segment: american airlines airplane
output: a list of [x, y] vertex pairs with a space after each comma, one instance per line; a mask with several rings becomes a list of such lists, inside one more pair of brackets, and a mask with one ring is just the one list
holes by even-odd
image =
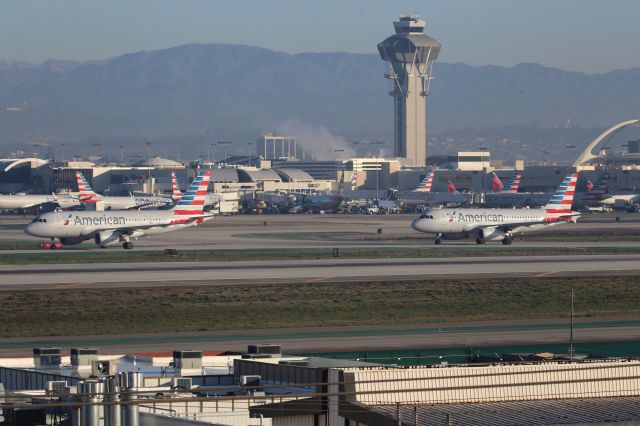
[[501, 192], [502, 193], [506, 193], [513, 194], [518, 193], [518, 191], [522, 175], [520, 173], [516, 173], [513, 178], [511, 178], [503, 188]]
[[63, 245], [71, 245], [78, 244], [88, 240], [94, 240], [97, 245], [103, 248], [121, 243], [124, 249], [134, 248], [131, 240], [144, 236], [160, 234], [199, 225], [214, 216], [203, 211], [204, 200], [207, 192], [210, 176], [210, 171], [202, 173], [194, 180], [186, 193], [174, 207], [168, 210], [130, 211], [102, 211], [52, 212], [39, 215], [25, 227], [24, 232], [32, 236], [50, 238], [53, 242], [57, 237]]
[[[182, 198], [184, 194], [181, 191], [178, 184], [176, 176], [174, 172], [171, 173], [172, 185], [172, 199], [177, 202]], [[205, 206], [213, 206], [221, 202], [225, 200], [222, 195], [217, 193], [207, 193], [205, 199]]]
[[80, 199], [76, 196], [69, 195], [65, 194], [61, 195], [51, 194], [47, 195], [45, 194], [39, 195], [29, 194], [27, 195], [19, 194], [13, 195], [0, 195], [0, 209], [26, 209], [36, 207], [45, 204], [57, 204], [60, 208], [67, 209], [73, 207], [79, 206], [81, 203]]
[[509, 209], [476, 209], [468, 208], [446, 209], [430, 209], [425, 212], [417, 219], [412, 222], [412, 228], [421, 232], [435, 234], [435, 244], [441, 244], [442, 239], [465, 239], [472, 235], [476, 235], [476, 244], [483, 244], [487, 241], [499, 240], [506, 245], [513, 243], [513, 234], [519, 232], [528, 232], [567, 222], [575, 222], [581, 214], [571, 209], [578, 173], [569, 173], [545, 207], [538, 209], [519, 208]]
[[169, 197], [145, 196], [102, 196], [94, 192], [90, 185], [84, 176], [81, 171], [76, 171], [76, 176], [80, 199], [84, 204], [101, 202], [105, 210], [120, 210], [137, 209], [149, 207], [164, 207], [174, 203]]

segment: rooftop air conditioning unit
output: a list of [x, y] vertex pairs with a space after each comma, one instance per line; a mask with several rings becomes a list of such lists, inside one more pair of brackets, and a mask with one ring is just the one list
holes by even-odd
[[192, 378], [182, 377], [174, 377], [172, 380], [172, 389], [177, 390], [187, 391], [191, 391], [193, 385], [192, 384]]
[[106, 360], [94, 360], [91, 364], [91, 376], [111, 376], [117, 374], [117, 366], [114, 361]]
[[241, 375], [240, 378], [240, 385], [243, 386], [260, 386], [261, 379], [261, 375]]
[[66, 386], [67, 388], [67, 382], [65, 381], [48, 381], [47, 384], [47, 393], [63, 394], [65, 391]]

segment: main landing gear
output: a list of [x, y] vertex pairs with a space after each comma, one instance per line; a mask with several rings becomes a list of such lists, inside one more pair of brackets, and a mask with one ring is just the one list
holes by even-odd
[[476, 244], [482, 245], [480, 244], [485, 244], [485, 242], [484, 238], [476, 238]]
[[439, 245], [442, 243], [442, 234], [437, 234], [435, 240], [434, 239], [434, 244]]
[[122, 245], [124, 249], [132, 249], [134, 246], [132, 242], [128, 241], [127, 241], [122, 244]]
[[513, 241], [513, 236], [509, 235], [506, 235], [502, 241], [502, 244], [505, 245], [511, 245]]

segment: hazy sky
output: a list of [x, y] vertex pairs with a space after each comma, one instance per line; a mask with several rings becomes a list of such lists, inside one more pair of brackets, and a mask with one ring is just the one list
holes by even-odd
[[229, 43], [253, 45], [292, 53], [311, 51], [337, 51], [376, 53], [376, 44], [393, 32], [392, 20], [401, 14], [416, 13], [428, 22], [427, 33], [443, 43], [440, 61], [510, 66], [522, 62], [536, 62], [565, 69], [593, 73], [640, 66], [640, 20], [640, 0], [302, 0], [0, 0], [0, 59], [42, 62], [48, 58], [82, 60], [106, 58], [133, 51], [158, 49], [189, 43]]

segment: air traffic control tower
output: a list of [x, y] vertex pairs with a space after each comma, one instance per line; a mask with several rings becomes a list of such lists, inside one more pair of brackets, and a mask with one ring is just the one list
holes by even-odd
[[424, 167], [426, 158], [426, 98], [429, 93], [431, 70], [433, 61], [437, 59], [441, 47], [440, 43], [423, 33], [426, 23], [417, 16], [402, 16], [394, 21], [395, 35], [389, 37], [377, 46], [382, 59], [390, 63], [391, 70], [384, 76], [393, 81], [393, 90], [389, 93], [394, 99], [394, 145], [395, 157], [406, 158], [405, 165], [410, 166]]

